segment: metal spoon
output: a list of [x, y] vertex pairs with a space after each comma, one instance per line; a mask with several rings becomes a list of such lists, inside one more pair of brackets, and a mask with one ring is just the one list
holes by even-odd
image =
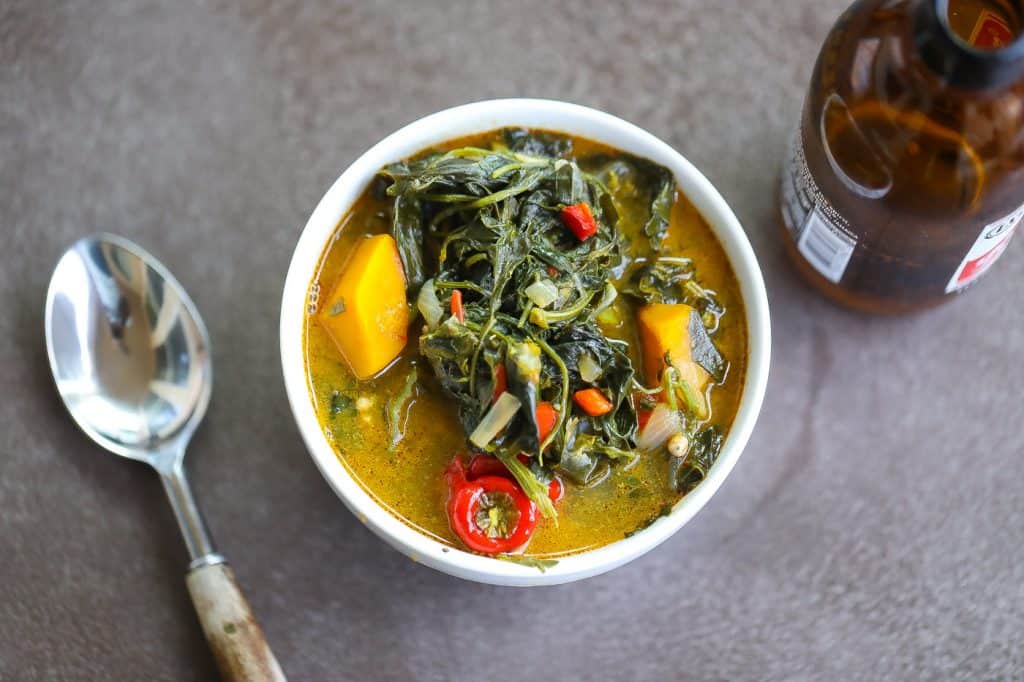
[[186, 582], [205, 634], [223, 676], [230, 680], [282, 680], [286, 679], [225, 559], [217, 553], [186, 479], [182, 464], [187, 444], [205, 414], [212, 388], [212, 366], [208, 333], [191, 299], [166, 268], [140, 247], [122, 238], [105, 234], [82, 239], [65, 252], [52, 275], [46, 302], [45, 331], [48, 355], [57, 388], [73, 419], [90, 438], [111, 453], [150, 464], [160, 475], [191, 557]]

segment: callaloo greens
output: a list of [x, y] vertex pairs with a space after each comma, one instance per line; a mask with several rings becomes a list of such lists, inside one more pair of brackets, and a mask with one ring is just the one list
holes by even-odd
[[305, 346], [310, 389], [324, 433], [350, 472], [380, 504], [413, 527], [468, 551], [545, 570], [559, 557], [613, 543], [658, 521], [711, 472], [740, 401], [747, 340], [738, 283], [714, 234], [680, 192], [669, 169], [583, 138], [528, 130], [498, 130], [454, 141], [383, 169], [355, 203], [327, 248], [309, 293]]
[[[547, 487], [554, 471], [584, 486], [615, 464], [629, 465], [637, 455], [639, 395], [649, 400], [666, 389], [690, 418], [687, 437], [697, 445], [693, 465], [677, 464], [677, 485], [686, 490], [702, 478], [717, 454], [721, 438], [695, 431], [704, 401], [682, 378], [674, 385], [671, 370], [665, 386], [645, 390], [627, 343], [604, 333], [601, 325], [633, 303], [619, 303], [615, 281], [627, 281], [623, 292], [640, 303], [689, 303], [699, 312], [689, 330], [693, 340], [693, 359], [719, 382], [727, 366], [710, 338], [723, 311], [714, 294], [699, 285], [693, 265], [688, 259], [658, 256], [668, 230], [676, 186], [668, 170], [625, 155], [582, 164], [573, 158], [567, 138], [507, 130], [503, 143], [489, 148], [469, 146], [433, 153], [383, 169], [387, 195], [394, 203], [392, 231], [405, 270], [409, 296], [425, 320], [418, 346], [446, 393], [454, 399], [466, 434], [485, 434], [475, 447], [500, 459], [544, 515], [555, 516]], [[629, 212], [645, 242], [633, 249], [649, 255], [628, 273], [626, 254], [629, 245], [619, 224]], [[582, 238], [566, 227], [564, 209], [585, 204], [596, 225], [596, 233]], [[577, 392], [596, 388], [611, 407], [599, 415], [573, 407]], [[553, 428], [546, 432], [537, 416], [540, 403], [551, 403], [558, 414]], [[392, 444], [400, 438], [399, 412], [391, 411]], [[496, 404], [496, 389], [503, 387], [514, 399]]]

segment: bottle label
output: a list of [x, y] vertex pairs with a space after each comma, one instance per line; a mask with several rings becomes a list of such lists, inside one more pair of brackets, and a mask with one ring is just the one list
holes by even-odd
[[983, 275], [999, 258], [1005, 251], [1024, 215], [1024, 205], [1018, 210], [1002, 219], [987, 225], [958, 268], [946, 288], [946, 293], [952, 293], [967, 287]]
[[995, 12], [986, 9], [981, 12], [971, 36], [968, 42], [973, 46], [984, 49], [997, 50], [1010, 44], [1014, 39], [1014, 35], [1009, 25]]
[[798, 130], [794, 138], [782, 180], [782, 209], [783, 219], [800, 253], [814, 269], [829, 281], [835, 284], [841, 280], [851, 259], [858, 241], [847, 221], [824, 196], [811, 174], [804, 150], [801, 132]]

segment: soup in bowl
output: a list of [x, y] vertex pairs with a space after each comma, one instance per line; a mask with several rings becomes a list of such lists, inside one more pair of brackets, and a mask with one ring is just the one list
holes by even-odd
[[320, 203], [303, 232], [289, 271], [282, 309], [281, 342], [287, 391], [302, 434], [324, 476], [363, 522], [413, 559], [461, 577], [499, 584], [531, 585], [564, 582], [610, 570], [657, 545], [694, 515], [726, 477], [748, 439], [764, 395], [770, 340], [764, 284], [749, 244], [733, 214], [703, 176], [668, 146], [620, 119], [574, 105], [536, 100], [504, 100], [467, 105], [420, 120], [381, 142], [345, 172]]

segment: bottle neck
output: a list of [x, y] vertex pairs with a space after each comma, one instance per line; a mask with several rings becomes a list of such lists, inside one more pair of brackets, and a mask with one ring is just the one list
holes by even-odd
[[954, 87], [966, 90], [979, 90], [1000, 89], [1024, 79], [1024, 35], [1018, 35], [1012, 43], [998, 49], [983, 49], [969, 44], [952, 29], [949, 20], [949, 10], [950, 0], [918, 0], [914, 20], [914, 40], [921, 58], [937, 76]]

